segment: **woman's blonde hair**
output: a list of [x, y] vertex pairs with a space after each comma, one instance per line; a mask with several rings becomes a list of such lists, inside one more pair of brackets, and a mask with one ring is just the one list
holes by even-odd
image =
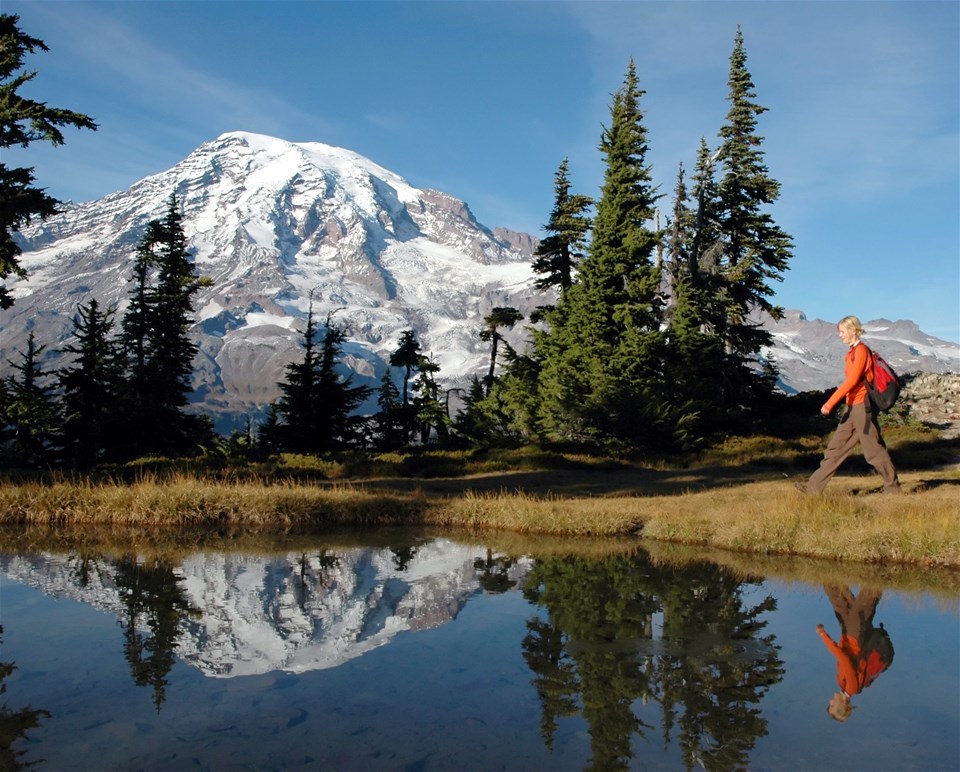
[[838, 322], [838, 327], [844, 327], [854, 332], [858, 338], [865, 332], [858, 317], [851, 315], [845, 317]]

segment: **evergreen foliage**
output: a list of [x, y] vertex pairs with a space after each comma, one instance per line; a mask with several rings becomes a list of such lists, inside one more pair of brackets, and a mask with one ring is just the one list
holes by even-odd
[[[776, 369], [757, 356], [772, 339], [750, 315], [759, 310], [777, 318], [782, 312], [770, 302], [772, 280], [780, 280], [790, 257], [790, 237], [775, 225], [765, 208], [777, 199], [780, 186], [766, 174], [755, 118], [767, 109], [756, 104], [739, 27], [730, 64], [730, 111], [720, 133], [722, 146], [712, 151], [701, 138], [690, 193], [680, 164], [669, 226], [661, 233], [655, 205], [658, 197], [646, 159], [647, 143], [640, 107], [641, 89], [631, 60], [622, 88], [613, 95], [610, 126], [602, 131], [600, 146], [605, 162], [604, 183], [593, 220], [588, 252], [568, 285], [548, 257], [558, 256], [559, 213], [570, 200], [566, 163], [557, 171], [557, 200], [547, 237], [534, 262], [539, 287], [559, 286], [559, 302], [545, 313], [546, 329], [534, 329], [532, 353], [510, 359], [498, 384], [499, 406], [483, 406], [508, 412], [510, 426], [525, 435], [684, 450], [736, 425], [745, 408], [767, 402], [776, 382]], [[586, 232], [577, 231], [578, 244], [585, 243]]]
[[409, 422], [406, 416], [407, 407], [400, 402], [400, 391], [394, 383], [389, 369], [383, 375], [378, 392], [377, 402], [379, 410], [372, 418], [372, 427], [377, 448], [381, 450], [394, 450], [402, 447], [407, 443], [409, 436]]
[[488, 394], [493, 387], [499, 343], [504, 340], [498, 329], [504, 327], [511, 329], [525, 317], [517, 309], [510, 307], [495, 307], [484, 319], [484, 327], [480, 333], [481, 340], [491, 342], [491, 351], [489, 368], [485, 381]]
[[600, 146], [606, 161], [604, 184], [596, 209], [589, 255], [579, 264], [577, 280], [561, 297], [555, 309], [547, 314], [550, 330], [535, 336], [536, 355], [542, 365], [539, 382], [543, 427], [550, 434], [568, 438], [601, 439], [641, 443], [654, 441], [663, 426], [663, 334], [660, 329], [664, 301], [660, 290], [661, 272], [652, 259], [659, 236], [646, 225], [653, 219], [657, 195], [646, 160], [647, 138], [639, 103], [642, 95], [632, 59], [622, 88], [613, 95], [610, 127], [603, 131]]
[[167, 214], [163, 219], [150, 222], [138, 247], [135, 259], [130, 302], [121, 324], [123, 344], [128, 356], [127, 386], [122, 406], [128, 426], [137, 428], [128, 438], [131, 444], [127, 452], [133, 454], [152, 452], [174, 454], [189, 452], [209, 439], [209, 421], [184, 413], [191, 390], [192, 365], [199, 348], [189, 337], [193, 311], [192, 299], [200, 288], [209, 285], [210, 280], [197, 275], [189, 254], [175, 193], [170, 199]]
[[718, 187], [720, 214], [719, 228], [723, 240], [726, 278], [727, 310], [724, 337], [728, 351], [741, 357], [753, 356], [771, 342], [771, 335], [748, 317], [752, 309], [759, 309], [779, 320], [783, 311], [772, 303], [773, 290], [770, 281], [781, 281], [791, 256], [792, 238], [776, 225], [765, 208], [779, 197], [780, 184], [770, 177], [763, 160], [762, 139], [756, 132], [757, 117], [768, 109], [755, 102], [754, 84], [746, 67], [746, 55], [742, 32], [738, 26], [734, 49], [731, 55], [728, 84], [730, 106], [724, 126], [719, 130], [722, 141], [720, 156], [724, 165], [724, 173]]
[[391, 354], [389, 362], [391, 366], [404, 368], [404, 375], [402, 383], [402, 404], [405, 406], [409, 404], [409, 385], [412, 373], [421, 361], [421, 348], [414, 330], [410, 329], [402, 333], [396, 350]]
[[593, 203], [592, 199], [584, 195], [571, 194], [568, 173], [568, 159], [564, 158], [555, 175], [555, 203], [548, 222], [544, 229], [548, 235], [538, 245], [532, 266], [533, 272], [539, 275], [534, 284], [537, 288], [543, 290], [556, 288], [561, 296], [573, 284], [575, 268], [583, 257], [591, 222], [586, 212]]
[[420, 344], [413, 329], [402, 332], [396, 349], [391, 353], [389, 361], [391, 366], [403, 368], [402, 389], [402, 401], [398, 407], [395, 419], [404, 438], [402, 444], [407, 444], [412, 440], [417, 430], [418, 418], [417, 419], [418, 407], [412, 403], [409, 394], [412, 374], [421, 364], [424, 360]]
[[495, 382], [488, 394], [481, 379], [474, 376], [464, 399], [464, 406], [458, 413], [455, 423], [455, 429], [459, 435], [477, 446], [493, 445], [501, 446], [518, 444], [523, 438], [523, 434], [516, 424], [515, 418], [516, 413], [507, 402], [507, 396], [500, 381]]
[[59, 409], [54, 397], [54, 381], [52, 374], [42, 369], [40, 359], [45, 347], [36, 343], [31, 331], [28, 338], [26, 351], [21, 352], [20, 362], [9, 362], [16, 372], [3, 380], [2, 399], [3, 450], [8, 451], [15, 463], [31, 467], [42, 466], [54, 462], [57, 444], [57, 432], [60, 422]]
[[84, 466], [115, 457], [121, 429], [117, 407], [124, 390], [124, 361], [118, 342], [113, 336], [114, 308], [102, 310], [94, 298], [80, 308], [73, 321], [74, 344], [65, 346], [63, 352], [75, 355], [72, 364], [60, 369], [58, 374], [62, 395], [62, 443], [65, 457], [75, 465]]
[[450, 422], [445, 402], [440, 400], [440, 388], [436, 380], [436, 375], [440, 370], [439, 365], [428, 356], [421, 356], [417, 364], [419, 374], [412, 387], [417, 394], [412, 403], [414, 409], [415, 423], [419, 430], [419, 442], [426, 445], [434, 434], [439, 442], [445, 443], [449, 435], [448, 430]]
[[318, 331], [310, 305], [303, 341], [304, 355], [302, 360], [290, 363], [286, 369], [286, 380], [279, 384], [282, 395], [272, 408], [274, 416], [270, 429], [262, 427], [261, 436], [268, 445], [290, 451], [304, 453], [323, 453], [342, 449], [362, 439], [365, 419], [352, 413], [372, 392], [367, 386], [352, 386], [352, 376], [341, 378], [337, 371], [342, 345], [346, 338], [345, 330], [333, 323], [329, 314], [324, 324], [322, 341], [317, 342]]
[[527, 354], [508, 348], [505, 354], [505, 370], [496, 383], [492, 394], [493, 408], [497, 414], [503, 413], [503, 417], [498, 420], [503, 429], [501, 433], [511, 442], [540, 441], [544, 438], [541, 416], [541, 401], [539, 393], [539, 381], [541, 370], [541, 363], [534, 352]]
[[[17, 92], [36, 77], [36, 72], [21, 71], [26, 54], [49, 50], [43, 41], [25, 34], [19, 27], [19, 16], [0, 13], [0, 148], [19, 146], [25, 148], [36, 141], [46, 141], [57, 147], [65, 142], [61, 128], [70, 126], [95, 130], [97, 125], [87, 115], [46, 105], [23, 96]], [[30, 223], [34, 217], [45, 218], [59, 211], [59, 202], [34, 185], [35, 179], [33, 168], [9, 168], [0, 158], [0, 282], [12, 277], [25, 278], [26, 272], [18, 261], [23, 249], [14, 240], [14, 234]], [[0, 309], [10, 308], [14, 300], [5, 284], [0, 284]]]

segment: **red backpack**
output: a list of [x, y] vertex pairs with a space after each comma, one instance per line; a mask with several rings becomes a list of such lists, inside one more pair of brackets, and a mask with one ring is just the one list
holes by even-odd
[[875, 409], [881, 412], [887, 412], [892, 408], [900, 393], [901, 389], [900, 378], [892, 367], [880, 354], [868, 348], [868, 352], [872, 362], [874, 379], [872, 384], [864, 378], [870, 401]]

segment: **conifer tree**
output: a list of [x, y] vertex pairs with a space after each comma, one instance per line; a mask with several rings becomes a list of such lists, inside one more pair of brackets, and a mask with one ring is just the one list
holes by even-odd
[[791, 256], [792, 240], [775, 222], [765, 208], [779, 197], [780, 184], [769, 176], [761, 148], [763, 138], [756, 133], [757, 118], [768, 109], [755, 102], [754, 85], [746, 66], [746, 54], [742, 32], [738, 26], [730, 64], [728, 83], [730, 108], [720, 134], [722, 141], [720, 152], [724, 171], [718, 190], [721, 209], [719, 227], [724, 242], [725, 278], [727, 301], [725, 340], [728, 351], [741, 358], [750, 358], [771, 342], [771, 335], [748, 317], [752, 309], [759, 309], [778, 319], [782, 317], [782, 310], [770, 301], [774, 293], [770, 281], [781, 281]]
[[720, 208], [719, 195], [714, 175], [714, 167], [722, 151], [711, 152], [704, 138], [701, 138], [693, 180], [693, 196], [695, 203], [693, 222], [687, 221], [691, 235], [687, 262], [689, 275], [696, 284], [705, 285], [712, 280], [717, 290], [719, 285], [714, 277], [718, 277], [723, 249], [723, 241], [720, 229]]
[[127, 423], [139, 430], [128, 436], [138, 438], [128, 452], [135, 453], [151, 452], [178, 453], [189, 451], [208, 440], [211, 431], [209, 420], [184, 413], [192, 386], [193, 360], [199, 348], [189, 337], [193, 311], [193, 296], [211, 281], [196, 274], [188, 251], [176, 194], [170, 198], [167, 214], [163, 219], [150, 222], [138, 247], [134, 264], [133, 287], [130, 304], [122, 321], [124, 347], [128, 353], [128, 385], [123, 402]]
[[113, 336], [114, 308], [102, 310], [94, 298], [85, 305], [81, 305], [73, 321], [73, 332], [76, 342], [64, 347], [65, 352], [75, 355], [73, 363], [61, 369], [58, 374], [62, 395], [61, 399], [63, 419], [62, 436], [65, 455], [74, 463], [86, 465], [111, 457], [118, 444], [118, 435], [122, 431], [119, 425], [118, 404], [123, 390], [124, 362], [118, 343]]
[[435, 375], [441, 370], [439, 366], [430, 356], [421, 356], [417, 364], [418, 376], [413, 385], [413, 390], [419, 394], [413, 401], [417, 423], [420, 429], [420, 442], [425, 445], [429, 442], [431, 435], [435, 432], [438, 440], [442, 443], [447, 440], [449, 419], [444, 402], [440, 401], [439, 390]]
[[322, 453], [339, 449], [359, 439], [363, 418], [351, 414], [369, 395], [371, 390], [367, 387], [351, 385], [352, 375], [343, 380], [336, 371], [346, 332], [334, 324], [329, 314], [325, 322], [322, 340], [317, 344], [318, 331], [310, 305], [303, 341], [304, 355], [302, 360], [290, 363], [286, 370], [286, 379], [279, 384], [282, 395], [273, 407], [276, 417], [274, 431], [268, 431], [266, 439], [269, 444], [291, 451], [303, 453]]
[[152, 390], [160, 405], [172, 411], [178, 411], [188, 403], [187, 396], [192, 389], [193, 360], [198, 352], [198, 345], [190, 339], [188, 332], [193, 320], [193, 297], [202, 286], [209, 286], [210, 282], [197, 274], [188, 252], [176, 195], [171, 195], [167, 214], [159, 224], [155, 243], [156, 249], [157, 281], [152, 300], [152, 323], [148, 334], [149, 348], [149, 360], [148, 369]]
[[373, 417], [372, 423], [377, 445], [380, 449], [389, 450], [400, 448], [407, 442], [409, 435], [404, 407], [400, 400], [400, 391], [394, 383], [389, 370], [384, 373], [378, 391], [377, 402], [379, 410]]
[[32, 467], [52, 462], [56, 451], [59, 410], [53, 396], [54, 387], [51, 374], [41, 368], [40, 357], [46, 347], [36, 345], [32, 330], [28, 336], [26, 351], [21, 352], [21, 358], [18, 363], [7, 360], [16, 372], [4, 379], [3, 422], [6, 426], [7, 442], [12, 460], [16, 463]]
[[269, 405], [265, 421], [258, 427], [256, 441], [257, 445], [261, 448], [270, 453], [280, 452], [283, 448], [282, 443], [283, 426], [279, 412], [278, 403], [274, 402]]
[[544, 229], [548, 235], [538, 245], [532, 270], [539, 275], [534, 284], [539, 289], [556, 288], [561, 296], [572, 284], [576, 267], [582, 258], [592, 220], [585, 214], [593, 202], [588, 196], [570, 193], [571, 184], [568, 177], [568, 159], [564, 158], [555, 175], [555, 202], [549, 221]]
[[459, 435], [475, 444], [481, 444], [489, 440], [491, 433], [483, 411], [482, 406], [487, 395], [482, 380], [474, 374], [464, 397], [464, 405], [458, 412], [454, 423], [454, 427]]
[[646, 225], [653, 219], [657, 195], [646, 160], [647, 138], [639, 103], [642, 93], [631, 59], [623, 86], [613, 96], [610, 127], [603, 131], [600, 146], [606, 162], [603, 189], [596, 208], [589, 254], [578, 266], [578, 278], [548, 315], [550, 332], [534, 336], [541, 365], [540, 392], [547, 431], [570, 437], [617, 437], [630, 440], [647, 439], [653, 424], [664, 422], [661, 409], [663, 338], [660, 328], [664, 303], [660, 290], [661, 274], [652, 257], [660, 235]]
[[399, 407], [399, 422], [405, 434], [404, 444], [411, 441], [416, 431], [418, 421], [417, 416], [417, 408], [411, 401], [409, 393], [412, 374], [423, 360], [420, 344], [413, 329], [402, 331], [397, 347], [390, 355], [389, 362], [390, 366], [403, 368], [402, 389], [402, 401]]
[[421, 360], [421, 347], [414, 330], [410, 329], [402, 332], [397, 348], [391, 355], [389, 361], [391, 366], [404, 368], [404, 373], [402, 391], [402, 404], [405, 406], [409, 404], [409, 393], [408, 388], [413, 371]]
[[511, 329], [525, 317], [517, 309], [510, 307], [494, 307], [491, 312], [484, 319], [484, 327], [480, 333], [481, 340], [491, 342], [491, 351], [489, 369], [485, 380], [488, 394], [494, 382], [497, 357], [499, 345], [503, 338], [499, 331], [502, 326]]
[[321, 450], [336, 450], [356, 445], [363, 440], [367, 419], [355, 413], [356, 409], [370, 396], [373, 390], [369, 387], [352, 385], [353, 376], [341, 377], [338, 372], [343, 344], [346, 340], [346, 329], [334, 324], [329, 314], [325, 322], [321, 352], [316, 406], [325, 420], [326, 431], [320, 435], [324, 445]]
[[518, 352], [509, 346], [504, 357], [504, 372], [494, 385], [492, 399], [494, 411], [503, 413], [503, 434], [511, 441], [529, 441], [543, 439], [539, 385], [542, 364], [537, 356], [537, 349], [535, 345], [530, 353]]
[[[36, 77], [36, 72], [21, 71], [26, 54], [49, 50], [43, 41], [25, 34], [19, 27], [19, 16], [0, 13], [0, 149], [18, 146], [24, 148], [37, 141], [46, 141], [57, 147], [65, 142], [61, 128], [69, 126], [94, 130], [98, 128], [92, 119], [83, 114], [58, 108], [22, 96], [18, 91]], [[35, 179], [33, 168], [9, 168], [0, 157], [0, 283], [10, 277], [25, 278], [26, 272], [18, 261], [22, 251], [12, 235], [29, 224], [34, 217], [45, 218], [59, 211], [59, 202], [34, 185]], [[0, 284], [0, 309], [10, 308], [14, 301], [5, 284]]]
[[141, 402], [147, 400], [148, 376], [147, 364], [150, 329], [153, 323], [155, 297], [152, 291], [151, 280], [155, 270], [154, 245], [159, 237], [159, 228], [156, 220], [147, 225], [144, 236], [138, 245], [134, 261], [128, 306], [121, 321], [121, 340], [127, 356], [127, 395], [132, 401]]

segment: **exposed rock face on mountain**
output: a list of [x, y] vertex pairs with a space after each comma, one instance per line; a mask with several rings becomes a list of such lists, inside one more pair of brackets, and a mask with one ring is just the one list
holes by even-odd
[[[399, 176], [350, 151], [317, 143], [295, 143], [237, 131], [205, 144], [174, 167], [97, 201], [67, 206], [61, 214], [20, 233], [28, 279], [11, 285], [17, 304], [0, 314], [0, 370], [18, 359], [30, 330], [46, 349], [46, 369], [65, 364], [59, 354], [79, 305], [94, 297], [104, 307], [115, 303], [121, 316], [128, 297], [133, 257], [149, 221], [164, 216], [172, 193], [182, 205], [184, 229], [199, 272], [213, 281], [195, 297], [196, 322], [192, 332], [201, 349], [195, 365], [195, 409], [210, 414], [222, 432], [240, 425], [247, 416], [261, 416], [276, 397], [287, 364], [298, 357], [308, 307], [320, 322], [329, 314], [349, 331], [343, 362], [356, 376], [355, 381], [376, 387], [403, 330], [414, 329], [423, 348], [440, 367], [439, 380], [447, 388], [467, 386], [470, 376], [486, 372], [490, 348], [478, 338], [484, 317], [495, 306], [513, 306], [525, 314], [553, 299], [534, 289], [530, 264], [537, 241], [531, 235], [487, 228], [475, 220], [466, 203], [442, 192], [415, 188]], [[765, 321], [777, 343], [767, 354], [779, 364], [783, 389], [791, 392], [835, 385], [843, 356], [833, 322], [807, 321], [800, 312], [790, 312], [782, 322]], [[910, 322], [880, 322], [868, 323], [868, 336], [900, 370], [960, 371], [958, 346], [926, 336]], [[505, 335], [512, 346], [522, 348], [528, 335], [522, 323]]]
[[[775, 345], [763, 353], [776, 364], [781, 374], [781, 387], [788, 392], [817, 390], [838, 386], [843, 379], [843, 360], [847, 349], [837, 335], [836, 321], [808, 320], [800, 310], [785, 311], [784, 318], [776, 322], [768, 318], [760, 321], [773, 336]], [[869, 321], [863, 320], [865, 331], [862, 340], [869, 346], [882, 354], [900, 374], [923, 372], [937, 373], [960, 372], [960, 346], [925, 334], [913, 322], [901, 320], [894, 322], [880, 319]]]

